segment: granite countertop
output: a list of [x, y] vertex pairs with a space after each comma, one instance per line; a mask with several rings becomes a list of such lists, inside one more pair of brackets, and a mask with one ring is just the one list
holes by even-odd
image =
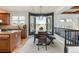
[[0, 34], [11, 34], [17, 32], [21, 32], [21, 30], [12, 30], [10, 31], [1, 31]]

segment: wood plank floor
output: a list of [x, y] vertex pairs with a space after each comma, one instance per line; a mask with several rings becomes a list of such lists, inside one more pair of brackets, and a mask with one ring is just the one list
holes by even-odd
[[[47, 46], [47, 51], [46, 51], [44, 46], [40, 46], [40, 50], [39, 51], [37, 45], [36, 47], [37, 42], [37, 40], [35, 45], [33, 42], [34, 39], [33, 36], [30, 36], [26, 43], [20, 48], [16, 51], [13, 53], [64, 53], [64, 45], [57, 39], [62, 39], [60, 38], [59, 37], [54, 40], [54, 45], [50, 44], [51, 45]], [[57, 37], [57, 36], [56, 35], [56, 37]]]

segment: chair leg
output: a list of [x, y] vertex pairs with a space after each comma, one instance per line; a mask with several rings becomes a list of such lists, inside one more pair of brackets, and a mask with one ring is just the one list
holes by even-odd
[[46, 49], [47, 51], [47, 45], [45, 45]]
[[39, 49], [39, 40], [38, 42], [38, 51]]
[[54, 44], [53, 40], [52, 43], [53, 44]]
[[36, 39], [34, 36], [34, 42], [35, 44]]
[[47, 49], [47, 41], [46, 39], [45, 45], [46, 51]]
[[36, 40], [34, 37], [34, 44]]

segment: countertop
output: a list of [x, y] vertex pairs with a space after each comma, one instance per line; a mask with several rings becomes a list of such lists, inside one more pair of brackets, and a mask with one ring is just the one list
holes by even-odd
[[1, 30], [0, 35], [3, 34], [11, 34], [17, 32], [21, 32], [21, 30], [12, 30], [10, 31], [2, 31]]

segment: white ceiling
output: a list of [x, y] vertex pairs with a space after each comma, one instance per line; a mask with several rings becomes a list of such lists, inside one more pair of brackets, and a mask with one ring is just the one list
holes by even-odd
[[65, 10], [70, 8], [70, 6], [41, 6], [41, 9], [40, 6], [0, 6], [1, 11], [2, 10], [5, 10], [9, 12], [19, 11], [23, 11], [36, 13], [41, 13], [39, 12], [44, 13], [56, 12], [60, 12], [61, 10], [61, 12]]

